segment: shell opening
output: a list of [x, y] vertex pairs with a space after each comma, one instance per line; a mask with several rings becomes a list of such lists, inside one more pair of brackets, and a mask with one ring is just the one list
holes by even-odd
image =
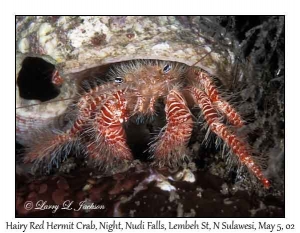
[[43, 101], [41, 102], [47, 101], [56, 97], [60, 94], [60, 90], [52, 81], [52, 77], [56, 70], [54, 65], [48, 62], [41, 58], [37, 57], [26, 57], [22, 63], [22, 67], [18, 75], [17, 84], [19, 89], [20, 97], [28, 100], [33, 99]]

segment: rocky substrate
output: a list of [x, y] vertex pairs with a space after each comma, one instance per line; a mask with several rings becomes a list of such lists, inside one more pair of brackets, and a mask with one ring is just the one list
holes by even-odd
[[[68, 174], [60, 173], [53, 175], [36, 178], [28, 176], [16, 175], [16, 217], [23, 217], [284, 217], [284, 201], [282, 196], [274, 195], [274, 190], [264, 190], [260, 193], [245, 189], [236, 184], [231, 184], [205, 170], [197, 168], [185, 168], [174, 171], [165, 168], [159, 169], [153, 168], [145, 164], [138, 163], [124, 172], [105, 177], [99, 174], [90, 168], [83, 168], [75, 169]], [[26, 209], [31, 201], [34, 205], [30, 211]], [[62, 210], [63, 206], [69, 206], [70, 210]]]

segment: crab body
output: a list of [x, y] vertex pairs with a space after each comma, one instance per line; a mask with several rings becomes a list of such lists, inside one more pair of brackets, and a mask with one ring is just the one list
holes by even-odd
[[130, 117], [137, 115], [155, 115], [155, 103], [160, 98], [164, 98], [167, 123], [150, 146], [150, 151], [154, 159], [154, 163], [160, 166], [178, 166], [188, 155], [186, 148], [191, 136], [193, 128], [193, 118], [185, 99], [188, 95], [200, 109], [211, 131], [218, 135], [232, 150], [242, 164], [246, 165], [267, 188], [270, 183], [263, 175], [260, 169], [255, 163], [248, 149], [248, 145], [244, 142], [222, 122], [221, 115], [225, 116], [234, 127], [241, 127], [243, 122], [240, 116], [229, 103], [222, 99], [208, 74], [202, 70], [191, 68], [179, 63], [153, 60], [147, 61], [140, 60], [117, 65], [111, 69], [109, 76], [110, 82], [91, 88], [85, 93], [80, 96], [78, 102], [75, 102], [76, 116], [74, 121], [65, 132], [50, 135], [46, 137], [43, 143], [33, 143], [25, 157], [25, 162], [45, 163], [50, 165], [61, 158], [62, 153], [66, 153], [66, 149], [76, 144], [84, 148], [85, 153], [95, 164], [109, 168], [117, 163], [133, 160], [133, 156], [126, 142], [126, 134], [123, 126]]

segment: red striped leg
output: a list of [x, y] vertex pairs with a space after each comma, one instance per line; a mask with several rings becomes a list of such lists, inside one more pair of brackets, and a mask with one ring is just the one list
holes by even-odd
[[71, 128], [65, 132], [60, 134], [54, 134], [51, 132], [43, 132], [36, 136], [37, 140], [33, 142], [29, 149], [24, 158], [24, 162], [26, 163], [35, 161], [39, 162], [45, 159], [50, 161], [56, 159], [62, 152], [66, 154], [71, 148], [77, 146], [73, 143], [78, 140], [78, 136], [91, 113], [91, 109], [93, 109], [92, 105], [96, 102], [100, 101], [100, 98], [94, 98], [95, 102], [88, 104], [83, 108], [80, 109], [79, 114], [77, 118]]
[[213, 105], [219, 110], [225, 114], [229, 122], [233, 125], [239, 127], [243, 126], [244, 123], [241, 117], [231, 105], [226, 101], [222, 99], [217, 90], [217, 89], [213, 83], [210, 76], [205, 72], [200, 70], [193, 70], [194, 74], [196, 75], [196, 79], [200, 82], [205, 92], [210, 99]]
[[78, 115], [73, 125], [70, 130], [69, 130], [65, 133], [70, 135], [68, 136], [71, 138], [76, 136], [82, 131], [83, 127], [91, 117], [92, 115], [106, 98], [107, 98], [107, 95], [103, 93], [104, 94], [98, 94], [99, 90], [104, 88], [107, 87], [107, 88], [111, 86], [111, 84], [107, 84], [109, 85], [97, 86], [88, 92], [81, 96], [77, 104], [78, 114]]
[[96, 148], [96, 150], [92, 156], [93, 159], [97, 159], [101, 161], [106, 160], [114, 161], [114, 159], [119, 159], [132, 160], [132, 156], [131, 152], [126, 143], [126, 138], [125, 131], [123, 128], [122, 123], [127, 120], [126, 112], [127, 102], [122, 96], [122, 91], [119, 91], [109, 98], [102, 107], [99, 113], [95, 116], [94, 126], [92, 126], [96, 128], [96, 132], [94, 145], [89, 146], [92, 148]]
[[247, 148], [247, 144], [241, 140], [233, 133], [222, 123], [220, 121], [219, 116], [217, 112], [214, 108], [209, 97], [202, 91], [193, 87], [188, 88], [192, 96], [197, 104], [198, 103], [203, 113], [204, 117], [208, 124], [211, 130], [215, 133], [226, 142], [227, 145], [231, 148], [233, 152], [238, 158], [241, 163], [247, 166], [248, 169], [253, 172], [256, 177], [257, 177], [267, 189], [270, 185], [269, 181], [265, 178], [261, 170], [258, 165], [256, 165]]
[[178, 90], [172, 89], [167, 97], [166, 105], [165, 110], [166, 112], [167, 124], [164, 128], [165, 130], [161, 132], [158, 136], [158, 140], [155, 144], [151, 145], [151, 149], [154, 149], [154, 156], [159, 165], [169, 164], [174, 165], [178, 164], [186, 155], [186, 147], [189, 140], [192, 132], [193, 124], [192, 116], [181, 94]]
[[76, 146], [76, 141], [78, 140], [78, 136], [82, 130], [87, 121], [90, 117], [92, 113], [101, 102], [103, 100], [104, 96], [93, 97], [92, 94], [93, 91], [95, 92], [97, 88], [94, 89], [84, 95], [80, 98], [77, 104], [78, 111], [78, 115], [75, 121], [70, 129], [63, 133], [59, 134], [54, 134], [49, 131], [42, 132], [41, 134], [34, 135], [36, 139], [30, 146], [27, 153], [25, 154], [24, 161], [26, 163], [34, 161], [38, 163], [44, 160], [48, 161], [52, 161], [56, 160], [58, 156], [62, 153], [66, 154], [71, 148]]

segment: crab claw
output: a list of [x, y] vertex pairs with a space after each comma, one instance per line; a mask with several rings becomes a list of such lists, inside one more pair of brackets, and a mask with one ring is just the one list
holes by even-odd
[[133, 160], [132, 154], [129, 148], [126, 143], [126, 138], [125, 131], [122, 124], [127, 119], [126, 114], [126, 110], [127, 102], [122, 96], [122, 91], [118, 91], [117, 93], [113, 94], [113, 96], [106, 101], [103, 105], [93, 121], [92, 129], [96, 130], [95, 131], [94, 140], [89, 146], [90, 153], [90, 157], [94, 160], [98, 161], [99, 163], [103, 162], [107, 163], [108, 162], [112, 163], [116, 160]]
[[186, 103], [181, 94], [178, 90], [174, 89], [170, 91], [167, 97], [166, 105], [165, 109], [167, 121], [167, 125], [163, 128], [160, 134], [158, 135], [157, 142], [151, 145], [150, 149], [154, 150], [154, 155], [156, 163], [162, 166], [166, 164], [171, 165], [176, 165], [187, 156], [186, 149], [187, 144], [191, 136], [192, 131], [193, 127], [193, 123], [192, 116], [188, 108]]

